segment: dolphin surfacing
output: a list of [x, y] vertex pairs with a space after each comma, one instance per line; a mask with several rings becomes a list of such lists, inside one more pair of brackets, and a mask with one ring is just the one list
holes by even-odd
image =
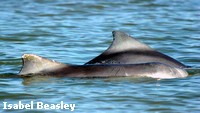
[[137, 40], [125, 33], [120, 31], [114, 31], [112, 32], [113, 36], [113, 41], [109, 48], [103, 52], [103, 53], [86, 63], [85, 62], [86, 66], [88, 64], [135, 64], [153, 62], [158, 62], [166, 64], [172, 66], [180, 68], [184, 68], [188, 67], [178, 61], [164, 54], [159, 52], [145, 44]]
[[100, 77], [122, 77], [126, 76], [141, 77], [149, 77], [159, 79], [180, 78], [188, 76], [188, 74], [185, 70], [180, 68], [172, 67], [168, 65], [160, 63], [156, 63], [150, 62], [152, 63], [132, 64], [112, 64], [92, 65], [72, 65], [64, 64], [51, 60], [32, 54], [25, 54], [22, 56], [23, 64], [22, 68], [19, 74], [20, 76], [39, 75], [43, 75], [59, 77], [85, 77], [89, 78]]

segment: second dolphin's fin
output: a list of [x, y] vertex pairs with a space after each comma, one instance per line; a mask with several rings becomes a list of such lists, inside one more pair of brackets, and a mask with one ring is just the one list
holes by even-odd
[[133, 50], [141, 50], [139, 51], [143, 50], [148, 51], [148, 50], [151, 51], [155, 50], [153, 49], [147, 45], [133, 38], [129, 35], [123, 32], [119, 31], [114, 31], [112, 32], [113, 36], [113, 41], [109, 48], [105, 51], [104, 50], [103, 54], [110, 54], [118, 52]]

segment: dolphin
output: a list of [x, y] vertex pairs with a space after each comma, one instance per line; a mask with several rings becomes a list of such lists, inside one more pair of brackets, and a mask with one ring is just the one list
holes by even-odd
[[122, 77], [126, 76], [133, 77], [149, 77], [159, 79], [181, 78], [188, 76], [188, 73], [183, 69], [174, 67], [164, 64], [156, 62], [136, 64], [111, 64], [91, 65], [73, 65], [60, 63], [53, 60], [51, 60], [32, 54], [24, 54], [22, 57], [23, 65], [21, 70], [19, 73], [20, 76], [24, 77], [36, 75], [50, 76], [61, 77], [77, 77], [86, 78], [84, 77], [90, 78], [99, 77], [97, 78], [104, 77]]
[[86, 63], [85, 64], [85, 65], [90, 64], [136, 64], [140, 63], [157, 62], [163, 63], [168, 65], [180, 68], [186, 68], [187, 66], [176, 60], [164, 54], [159, 52], [147, 45], [137, 40], [125, 33], [120, 31], [114, 31], [112, 32], [113, 36], [113, 41], [112, 43], [107, 50], [106, 50], [101, 54], [93, 59]]

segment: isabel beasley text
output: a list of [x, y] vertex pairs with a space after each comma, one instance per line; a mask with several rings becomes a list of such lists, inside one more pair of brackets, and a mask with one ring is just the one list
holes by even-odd
[[75, 108], [75, 104], [65, 104], [62, 100], [60, 103], [52, 104], [42, 103], [44, 102], [38, 102], [30, 101], [30, 103], [22, 103], [20, 100], [18, 103], [12, 104], [7, 102], [3, 102], [3, 109], [36, 109], [41, 110], [41, 109], [45, 110], [46, 108], [46, 110], [61, 109], [70, 109], [68, 110], [74, 111]]

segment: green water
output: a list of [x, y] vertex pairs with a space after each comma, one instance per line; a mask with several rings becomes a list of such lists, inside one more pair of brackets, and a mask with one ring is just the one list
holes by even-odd
[[138, 79], [127, 78], [87, 79], [59, 78], [46, 77], [20, 78], [16, 75], [20, 70], [22, 65], [21, 56], [25, 53], [31, 53], [46, 57], [63, 63], [82, 64], [88, 61], [101, 53], [109, 46], [112, 41], [111, 31], [116, 30], [121, 30], [126, 32], [137, 39], [170, 56], [185, 64], [196, 68], [200, 68], [200, 35], [200, 2], [196, 0], [117, 0], [86, 1], [80, 0], [19, 0], [0, 0], [0, 43], [1, 47], [0, 52], [0, 112], [27, 113], [41, 113], [45, 112], [50, 113], [72, 112], [69, 110], [39, 110], [35, 109], [29, 110], [7, 110], [3, 109], [3, 102], [6, 102], [15, 104], [21, 101], [24, 103], [30, 103], [30, 101], [48, 103], [59, 103], [63, 101], [68, 104], [77, 104], [73, 112], [82, 113], [123, 113], [153, 112], [158, 113], [162, 112], [166, 113], [177, 112], [200, 112], [200, 76], [199, 69], [195, 69], [188, 78], [166, 80]]

